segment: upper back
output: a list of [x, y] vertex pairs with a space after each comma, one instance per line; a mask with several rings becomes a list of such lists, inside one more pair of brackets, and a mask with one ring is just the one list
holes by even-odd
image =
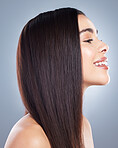
[[51, 148], [50, 144], [46, 135], [40, 125], [36, 123], [34, 119], [29, 115], [31, 114], [28, 114], [26, 115], [19, 120], [13, 127], [8, 137], [4, 148], [22, 148], [20, 147], [25, 148]]
[[[29, 115], [31, 114], [27, 114], [18, 121], [13, 127], [8, 137], [4, 148], [37, 148], [51, 148], [49, 141], [41, 126]], [[84, 140], [85, 148], [94, 148], [94, 146], [92, 136], [92, 132], [90, 124], [86, 117], [83, 116], [83, 130]]]

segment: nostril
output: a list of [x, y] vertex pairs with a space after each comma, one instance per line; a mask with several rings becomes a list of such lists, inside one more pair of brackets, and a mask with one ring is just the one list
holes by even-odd
[[104, 49], [103, 48], [102, 52], [106, 52], [108, 50]]

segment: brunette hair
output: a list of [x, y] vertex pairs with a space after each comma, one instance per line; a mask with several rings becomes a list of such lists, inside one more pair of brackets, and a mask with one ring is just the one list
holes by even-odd
[[80, 148], [84, 147], [82, 139], [82, 73], [81, 60], [80, 39], [79, 35], [78, 14], [86, 15], [82, 12], [74, 8], [61, 8], [51, 11], [41, 13], [29, 21], [24, 27], [20, 35], [17, 50], [17, 78], [20, 92], [23, 103], [27, 110], [38, 124], [42, 127], [50, 142], [51, 148]]

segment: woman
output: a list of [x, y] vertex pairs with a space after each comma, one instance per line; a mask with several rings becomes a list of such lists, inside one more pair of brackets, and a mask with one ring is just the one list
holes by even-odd
[[92, 85], [106, 85], [109, 81], [108, 68], [105, 61], [108, 59], [104, 56], [108, 50], [108, 47], [105, 43], [98, 39], [96, 29], [93, 23], [88, 19], [84, 13], [73, 8], [61, 8], [53, 11], [42, 13], [29, 21], [24, 27], [20, 36], [17, 51], [17, 75], [19, 88], [22, 99], [28, 113], [18, 121], [12, 129], [5, 144], [5, 148], [68, 148], [94, 148], [91, 126], [88, 120], [83, 116], [82, 111], [83, 94], [86, 89], [87, 88]]

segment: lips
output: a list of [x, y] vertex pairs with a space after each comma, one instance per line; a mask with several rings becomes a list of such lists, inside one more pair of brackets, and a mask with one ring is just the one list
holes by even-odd
[[94, 62], [93, 64], [95, 64], [95, 66], [103, 69], [108, 70], [109, 68], [107, 64], [107, 60], [109, 60], [105, 57], [102, 57], [102, 58]]
[[106, 61], [109, 59], [105, 57], [103, 57], [101, 58], [93, 63], [93, 64], [101, 62]]
[[98, 65], [97, 67], [108, 70], [110, 68], [108, 66], [104, 65]]

